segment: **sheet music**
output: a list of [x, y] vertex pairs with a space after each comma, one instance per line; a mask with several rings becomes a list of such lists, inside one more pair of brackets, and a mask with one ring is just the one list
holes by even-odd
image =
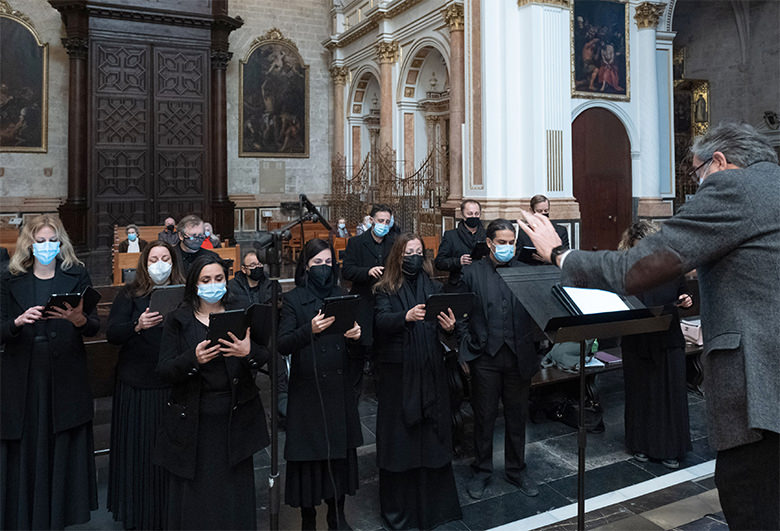
[[563, 287], [564, 290], [581, 311], [584, 314], [594, 314], [599, 313], [631, 310], [624, 301], [615, 293], [603, 290], [571, 287]]

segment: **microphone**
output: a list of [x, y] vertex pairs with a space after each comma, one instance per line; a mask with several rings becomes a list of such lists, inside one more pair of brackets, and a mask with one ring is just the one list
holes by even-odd
[[314, 204], [312, 204], [305, 194], [300, 194], [299, 199], [302, 205], [306, 207], [307, 211], [313, 216], [313, 221], [318, 221], [329, 231], [333, 230], [328, 222], [320, 213]]

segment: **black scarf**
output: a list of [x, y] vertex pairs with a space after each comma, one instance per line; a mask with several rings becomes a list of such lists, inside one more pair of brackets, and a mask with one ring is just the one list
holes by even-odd
[[477, 227], [476, 232], [472, 234], [466, 225], [464, 221], [460, 221], [456, 230], [457, 230], [457, 235], [465, 246], [469, 249], [473, 249], [476, 243], [486, 241], [486, 232], [481, 222]]
[[[441, 415], [437, 393], [439, 376], [436, 364], [442, 362], [439, 358], [440, 350], [438, 342], [437, 322], [415, 321], [407, 330], [403, 359], [402, 389], [403, 393], [403, 414], [404, 422], [409, 428], [416, 425], [427, 419], [433, 421], [438, 434], [438, 420]], [[405, 278], [398, 291], [398, 295], [404, 307], [408, 309], [425, 302], [428, 295], [439, 291], [433, 281], [424, 272], [420, 272], [414, 279]]]

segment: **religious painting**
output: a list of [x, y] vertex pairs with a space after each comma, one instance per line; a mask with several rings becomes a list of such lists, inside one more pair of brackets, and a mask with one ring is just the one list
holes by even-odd
[[240, 65], [239, 102], [239, 157], [309, 157], [308, 65], [305, 65], [296, 45], [284, 37], [278, 29], [272, 29], [265, 35], [255, 40]]
[[10, 8], [7, 2], [0, 0], [0, 82], [0, 152], [47, 152], [47, 76], [48, 44], [41, 43], [28, 17], [21, 13]]
[[572, 38], [572, 97], [608, 99], [628, 101], [630, 97], [628, 18], [628, 4], [620, 1], [604, 0], [575, 0], [571, 16]]

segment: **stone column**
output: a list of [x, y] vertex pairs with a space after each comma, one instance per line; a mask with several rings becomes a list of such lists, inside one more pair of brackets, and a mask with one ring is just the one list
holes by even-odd
[[450, 96], [449, 169], [449, 188], [448, 203], [456, 203], [460, 201], [463, 193], [462, 152], [462, 126], [465, 116], [464, 81], [464, 12], [462, 4], [451, 4], [441, 12], [450, 30], [451, 69], [450, 76]]
[[393, 107], [392, 88], [393, 84], [392, 75], [392, 68], [398, 57], [398, 43], [394, 41], [392, 42], [380, 42], [376, 47], [378, 61], [380, 65], [380, 117], [379, 150], [382, 152], [387, 149], [393, 150], [393, 133], [392, 135]]
[[637, 49], [634, 56], [641, 68], [636, 69], [638, 74], [634, 86], [635, 97], [638, 105], [640, 141], [640, 174], [636, 176], [641, 184], [637, 191], [640, 197], [657, 197], [660, 193], [660, 175], [659, 122], [658, 111], [659, 107], [656, 57], [656, 27], [666, 5], [647, 2], [637, 5], [634, 18], [637, 25]]
[[344, 144], [345, 131], [344, 128], [345, 119], [344, 104], [344, 91], [349, 72], [347, 66], [333, 66], [330, 71], [334, 84], [334, 130], [333, 159], [334, 163], [345, 155]]

